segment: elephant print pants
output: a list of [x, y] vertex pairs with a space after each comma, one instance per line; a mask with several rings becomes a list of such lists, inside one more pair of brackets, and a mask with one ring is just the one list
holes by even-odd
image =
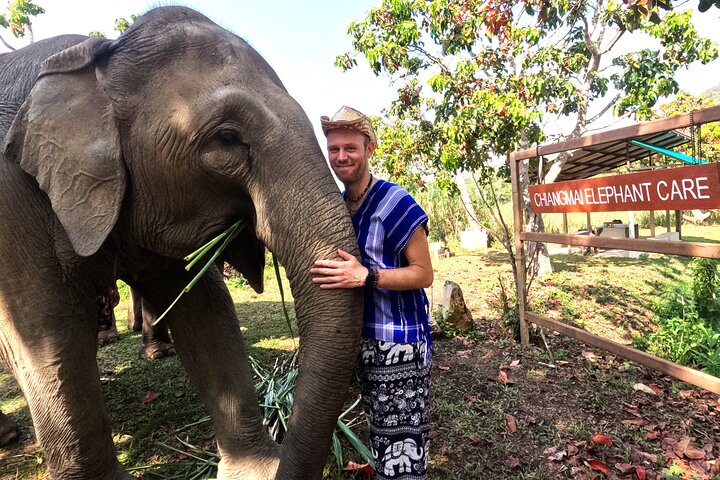
[[358, 374], [362, 392], [364, 408], [368, 421], [370, 433], [370, 445], [375, 461], [376, 479], [426, 480], [427, 476], [429, 438], [429, 423], [430, 357], [426, 342], [403, 344], [363, 339], [358, 364]]

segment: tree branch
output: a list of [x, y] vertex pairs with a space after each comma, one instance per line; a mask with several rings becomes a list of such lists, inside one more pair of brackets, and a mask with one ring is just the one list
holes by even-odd
[[16, 50], [16, 49], [6, 42], [4, 38], [0, 35], [0, 42], [2, 42], [5, 47], [12, 51]]
[[607, 53], [613, 49], [617, 42], [618, 42], [625, 32], [625, 31], [620, 30], [617, 35], [611, 42], [607, 48], [603, 50], [600, 54], [603, 55]]
[[408, 47], [408, 50], [412, 52], [418, 53], [424, 56], [431, 61], [431, 63], [438, 65], [445, 73], [450, 73], [450, 71], [444, 63], [437, 57], [431, 54], [424, 49], [418, 46], [414, 45]]
[[591, 124], [596, 121], [601, 117], [613, 106], [616, 101], [620, 98], [621, 94], [617, 93], [614, 98], [610, 100], [602, 110], [597, 114], [587, 121], [587, 124]]

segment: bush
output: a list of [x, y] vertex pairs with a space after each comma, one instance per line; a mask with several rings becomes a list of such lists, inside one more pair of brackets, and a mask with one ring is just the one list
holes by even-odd
[[659, 330], [641, 339], [635, 339], [634, 345], [653, 354], [680, 364], [696, 367], [709, 374], [720, 376], [720, 330], [718, 293], [717, 260], [696, 258], [690, 263], [689, 278], [684, 279], [680, 284], [669, 287], [656, 305], [655, 310], [660, 322]]

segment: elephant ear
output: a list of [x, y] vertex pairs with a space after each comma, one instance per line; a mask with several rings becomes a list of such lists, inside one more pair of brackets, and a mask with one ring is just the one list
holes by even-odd
[[92, 38], [50, 57], [46, 62], [30, 94], [22, 106], [7, 135], [4, 149], [6, 157], [18, 163], [23, 170], [34, 177], [43, 191], [48, 195], [53, 209], [66, 232], [75, 251], [82, 256], [92, 255], [100, 248], [117, 221], [126, 185], [126, 175], [122, 160], [120, 141], [110, 101], [96, 75], [96, 63], [109, 53], [111, 42], [103, 39]]

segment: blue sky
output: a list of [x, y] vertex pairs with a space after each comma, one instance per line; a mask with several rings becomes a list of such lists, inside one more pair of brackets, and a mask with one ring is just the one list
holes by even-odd
[[[315, 126], [322, 143], [322, 135], [319, 131], [319, 116], [332, 114], [343, 104], [351, 105], [371, 115], [378, 115], [395, 94], [386, 77], [375, 78], [361, 58], [358, 67], [344, 73], [333, 66], [335, 56], [350, 49], [350, 40], [346, 32], [348, 24], [353, 20], [361, 20], [367, 12], [381, 0], [274, 0], [254, 1], [188, 0], [181, 3], [202, 12], [216, 22], [244, 38], [256, 48], [274, 68], [289, 91], [301, 105]], [[113, 29], [115, 18], [142, 13], [159, 2], [145, 0], [36, 0], [47, 12], [34, 21], [35, 40], [63, 33], [87, 34], [91, 31], [100, 31], [112, 38], [117, 34]], [[682, 87], [696, 94], [720, 82], [720, 60], [711, 65], [680, 72], [677, 77]], [[720, 10], [712, 8], [710, 12], [696, 16], [696, 23], [701, 33], [720, 44]], [[687, 3], [694, 8], [696, 0]]]

